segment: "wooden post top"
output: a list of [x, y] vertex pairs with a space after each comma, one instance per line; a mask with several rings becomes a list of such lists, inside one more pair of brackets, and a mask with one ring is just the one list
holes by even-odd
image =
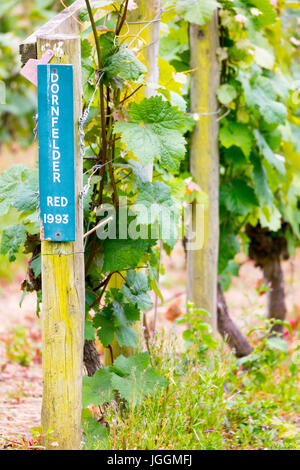
[[[37, 37], [51, 36], [68, 32], [68, 34], [78, 34], [89, 27], [89, 22], [81, 22], [79, 19], [80, 12], [86, 5], [84, 0], [76, 0], [67, 8], [63, 10], [48, 22], [42, 26], [21, 43], [19, 47], [19, 50], [21, 57], [22, 66], [24, 66], [29, 59], [37, 59]], [[107, 10], [101, 9], [100, 8], [95, 16], [97, 20], [103, 17], [108, 13]]]

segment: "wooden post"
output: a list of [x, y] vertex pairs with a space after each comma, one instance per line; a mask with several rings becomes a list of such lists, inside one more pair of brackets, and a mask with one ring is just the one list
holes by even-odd
[[[145, 49], [143, 56], [143, 61], [147, 67], [148, 71], [146, 79], [153, 84], [158, 83], [159, 76], [158, 57], [160, 26], [160, 20], [159, 15], [161, 4], [161, 0], [136, 0], [138, 8], [128, 13], [128, 21], [130, 38], [125, 42], [132, 42], [134, 35], [142, 38], [148, 46]], [[135, 349], [131, 347], [120, 347], [115, 338], [112, 347], [114, 358], [120, 355], [129, 356], [135, 353]], [[120, 288], [124, 282], [118, 274], [114, 274], [109, 284], [109, 287]], [[149, 164], [144, 168], [149, 181], [152, 181], [153, 164]], [[111, 352], [106, 348], [104, 358], [104, 365], [111, 365]], [[151, 87], [146, 87], [145, 92], [145, 97], [151, 97], [156, 91]], [[137, 336], [141, 333], [142, 324], [139, 320], [134, 326]], [[151, 21], [156, 19], [156, 21], [146, 26], [146, 21]], [[125, 34], [127, 27], [123, 27], [122, 33]]]
[[43, 381], [42, 424], [43, 432], [51, 428], [53, 433], [44, 443], [47, 449], [76, 449], [80, 448], [81, 432], [81, 391], [83, 359], [84, 332], [84, 307], [85, 291], [84, 268], [83, 239], [83, 219], [82, 210], [79, 205], [79, 194], [82, 188], [82, 160], [79, 149], [79, 143], [78, 120], [82, 112], [81, 93], [81, 63], [80, 40], [78, 35], [58, 34], [54, 35], [38, 35], [37, 40], [37, 58], [41, 57], [45, 50], [61, 51], [58, 57], [53, 56], [52, 63], [73, 64], [74, 84], [70, 83], [74, 88], [75, 157], [75, 190], [76, 212], [76, 242], [60, 242], [42, 241], [42, 274], [43, 356]]
[[[37, 37], [45, 35], [66, 34], [78, 34], [89, 26], [89, 22], [81, 22], [79, 19], [79, 14], [82, 8], [86, 8], [85, 0], [76, 0], [67, 8], [63, 10], [48, 22], [27, 38], [20, 45], [20, 51], [22, 66], [31, 58], [36, 59], [37, 57]], [[95, 18], [98, 20], [107, 14], [107, 11], [98, 9]]]
[[187, 252], [187, 300], [194, 303], [194, 307], [207, 309], [211, 315], [211, 323], [214, 332], [216, 331], [217, 305], [217, 274], [219, 231], [218, 197], [219, 177], [218, 148], [218, 125], [216, 112], [218, 107], [216, 96], [217, 89], [219, 85], [219, 65], [216, 55], [216, 50], [218, 46], [218, 35], [217, 14], [211, 21], [203, 27], [190, 23], [191, 69], [195, 69], [191, 75], [191, 112], [199, 114], [199, 119], [192, 136], [190, 162], [191, 172], [196, 182], [208, 196], [208, 206], [205, 210], [204, 219], [204, 227], [196, 227], [195, 210], [193, 214], [194, 230], [204, 230], [204, 248]]
[[[43, 230], [41, 231], [42, 249], [43, 332], [43, 384], [42, 425], [44, 432], [51, 428], [53, 432], [50, 439], [46, 438], [44, 443], [47, 449], [78, 449], [80, 445], [81, 431], [81, 391], [82, 373], [85, 289], [83, 242], [83, 216], [78, 197], [82, 187], [82, 159], [79, 152], [79, 143], [78, 120], [82, 113], [81, 92], [81, 60], [79, 32], [89, 27], [89, 22], [80, 22], [79, 13], [86, 5], [85, 0], [75, 0], [70, 7], [66, 8], [30, 36], [20, 44], [21, 64], [25, 65], [29, 59], [40, 59], [45, 51], [51, 48], [54, 52], [52, 63], [72, 64], [74, 73], [74, 120], [75, 126], [76, 238], [76, 242], [55, 242], [43, 241]], [[107, 10], [98, 8], [95, 18], [99, 19], [107, 15]]]

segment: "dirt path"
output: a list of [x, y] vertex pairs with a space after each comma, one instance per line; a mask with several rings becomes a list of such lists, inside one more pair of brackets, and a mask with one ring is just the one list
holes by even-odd
[[[2, 285], [0, 297], [0, 448], [5, 442], [4, 438], [11, 438], [16, 435], [30, 437], [30, 428], [34, 428], [40, 425], [40, 413], [42, 392], [41, 369], [41, 364], [39, 352], [41, 339], [41, 332], [40, 321], [36, 318], [35, 311], [36, 301], [34, 293], [25, 298], [21, 309], [19, 305], [20, 295], [19, 282], [8, 285]], [[12, 361], [13, 356], [23, 352], [23, 361], [32, 360], [28, 366], [24, 366]]]

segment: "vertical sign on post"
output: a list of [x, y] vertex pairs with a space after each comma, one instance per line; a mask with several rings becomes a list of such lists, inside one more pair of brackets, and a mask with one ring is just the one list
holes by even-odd
[[75, 241], [76, 224], [75, 209], [75, 178], [74, 155], [74, 107], [73, 84], [73, 65], [41, 64], [38, 67], [38, 105], [39, 127], [39, 187], [41, 220], [44, 232], [44, 239], [48, 241]]
[[72, 24], [65, 25], [65, 34], [42, 34], [37, 36], [37, 59], [42, 58], [46, 50], [59, 51], [59, 56], [54, 54], [49, 65], [38, 66], [40, 184], [41, 214], [44, 229], [41, 233], [42, 270], [43, 366], [42, 430], [52, 429], [51, 436], [44, 436], [43, 443], [46, 449], [65, 450], [79, 449], [81, 441], [81, 401], [83, 358], [85, 289], [83, 231], [83, 211], [79, 203], [79, 196], [82, 190], [82, 158], [80, 154], [80, 140], [78, 123], [82, 112], [81, 61], [80, 36], [66, 33], [72, 32]]

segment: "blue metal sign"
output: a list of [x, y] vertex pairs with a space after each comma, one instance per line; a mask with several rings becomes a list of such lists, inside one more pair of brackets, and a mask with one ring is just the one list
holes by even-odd
[[73, 65], [41, 64], [38, 67], [38, 121], [39, 143], [39, 187], [41, 220], [44, 231], [44, 239], [52, 241], [75, 241], [75, 176], [74, 153], [74, 113], [73, 90]]

